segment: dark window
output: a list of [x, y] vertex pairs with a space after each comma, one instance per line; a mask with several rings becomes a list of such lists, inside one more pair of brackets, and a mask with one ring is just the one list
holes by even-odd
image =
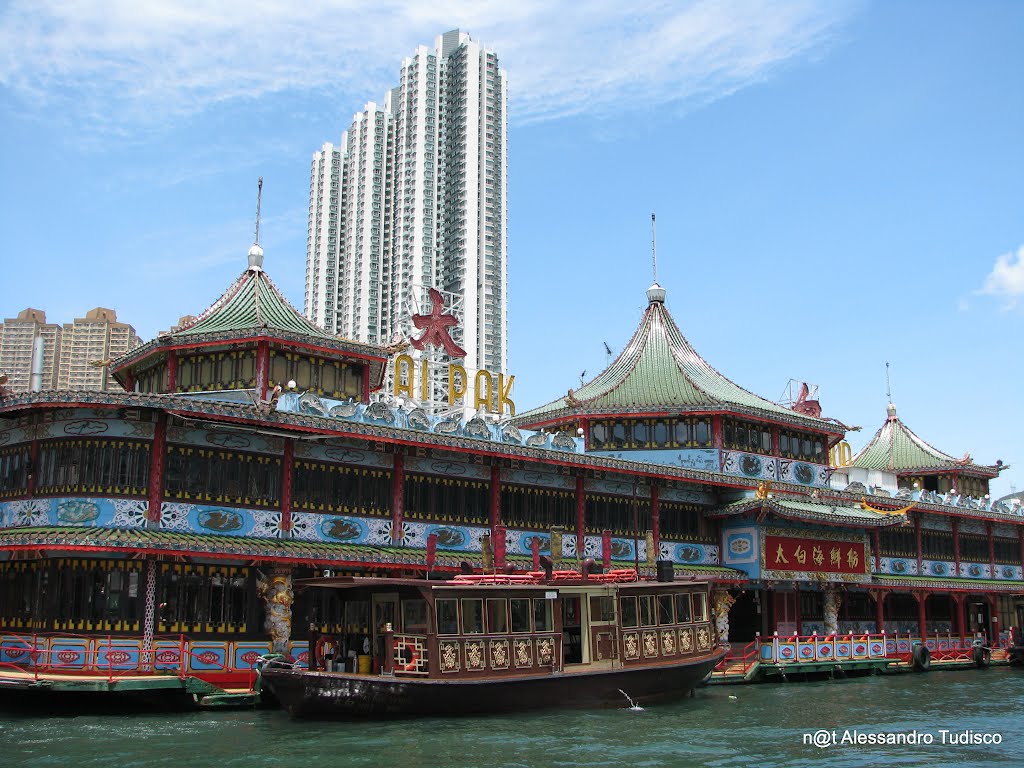
[[454, 599], [438, 599], [435, 604], [436, 608], [437, 626], [437, 634], [442, 635], [453, 635], [458, 634], [458, 601]]

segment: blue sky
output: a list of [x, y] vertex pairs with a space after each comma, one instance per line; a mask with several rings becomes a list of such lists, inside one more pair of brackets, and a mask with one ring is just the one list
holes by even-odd
[[496, 50], [508, 74], [510, 95], [510, 365], [520, 410], [552, 400], [606, 364], [603, 341], [619, 352], [640, 319], [651, 277], [650, 212], [658, 213], [658, 280], [668, 289], [668, 307], [694, 346], [726, 376], [764, 397], [779, 399], [791, 378], [819, 385], [824, 414], [864, 429], [848, 436], [856, 451], [885, 417], [887, 360], [897, 412], [921, 437], [950, 454], [1013, 465], [994, 486], [996, 496], [1024, 488], [1021, 332], [1024, 328], [1024, 99], [1022, 95], [1024, 4], [1016, 2], [584, 2], [394, 2], [220, 3], [13, 0], [0, 7], [0, 229], [5, 244], [0, 317], [30, 306], [46, 310], [49, 321], [66, 322], [95, 306], [111, 306], [147, 340], [185, 314], [204, 310], [243, 268], [253, 233], [256, 178], [265, 177], [261, 237], [268, 271], [287, 297], [302, 308], [310, 156], [325, 141], [337, 141], [355, 111], [396, 83], [400, 59], [455, 26]]

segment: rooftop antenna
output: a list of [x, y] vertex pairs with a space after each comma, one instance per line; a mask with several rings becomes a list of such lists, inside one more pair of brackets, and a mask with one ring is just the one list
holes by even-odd
[[605, 340], [603, 343], [606, 355], [608, 360], [610, 360], [613, 354], [613, 352], [611, 348]]
[[887, 398], [888, 402], [892, 402], [892, 401], [889, 370], [890, 366], [887, 360], [885, 364], [886, 370], [886, 376]]
[[263, 178], [259, 176], [258, 183], [258, 190], [257, 207], [255, 227], [255, 240], [248, 253], [248, 259], [249, 269], [255, 271], [262, 271], [264, 253], [262, 248], [259, 244], [259, 232], [260, 220], [261, 198], [263, 182]]
[[657, 266], [656, 243], [656, 220], [655, 213], [652, 212], [651, 218], [652, 222], [652, 255], [653, 277], [653, 281], [656, 285], [657, 281]]

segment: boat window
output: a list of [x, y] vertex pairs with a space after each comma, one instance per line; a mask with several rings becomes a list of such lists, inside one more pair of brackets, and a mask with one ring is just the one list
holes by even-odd
[[462, 625], [464, 634], [483, 634], [484, 630], [483, 617], [483, 601], [480, 599], [471, 599], [465, 598], [461, 600], [462, 606]]
[[614, 607], [614, 599], [610, 596], [592, 596], [590, 599], [590, 614], [591, 622], [614, 622], [615, 618]]
[[507, 599], [502, 598], [498, 599], [489, 599], [486, 601], [487, 609], [487, 631], [491, 634], [504, 634], [508, 632], [507, 604]]
[[415, 600], [404, 600], [402, 603], [402, 616], [403, 620], [402, 631], [409, 633], [425, 633], [427, 625], [427, 616], [426, 601], [421, 599]]
[[520, 599], [510, 599], [511, 631], [515, 633], [531, 632], [531, 623], [530, 600], [525, 598]]
[[707, 614], [706, 595], [701, 593], [693, 595], [693, 620], [697, 622], [707, 621]]
[[454, 599], [440, 599], [436, 601], [437, 629], [437, 634], [442, 635], [453, 635], [458, 633], [458, 602]]
[[620, 598], [622, 621], [622, 627], [635, 627], [638, 625], [637, 612], [637, 598], [633, 596]]
[[667, 625], [674, 624], [673, 597], [671, 594], [661, 594], [657, 596], [658, 623], [661, 625]]
[[534, 599], [534, 623], [536, 632], [549, 632], [553, 630], [552, 609], [552, 601], [545, 599]]
[[677, 622], [681, 624], [692, 622], [691, 613], [690, 593], [677, 593], [675, 596], [675, 604]]
[[655, 623], [655, 600], [654, 595], [640, 595], [640, 617], [642, 626], [653, 626]]

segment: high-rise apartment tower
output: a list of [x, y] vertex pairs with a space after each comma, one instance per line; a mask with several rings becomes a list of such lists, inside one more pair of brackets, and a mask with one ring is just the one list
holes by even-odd
[[371, 101], [359, 112], [337, 146], [329, 143], [313, 154], [310, 191], [305, 306], [305, 316], [332, 333], [365, 342], [386, 344], [407, 333], [410, 311], [430, 312], [427, 290], [433, 287], [449, 295], [462, 324], [451, 336], [467, 353], [464, 365], [469, 370], [507, 371], [507, 78], [495, 54], [456, 29], [438, 36], [433, 49], [421, 46], [402, 63], [399, 85], [386, 94], [381, 105]]
[[44, 391], [57, 388], [58, 362], [61, 347], [62, 327], [58, 324], [46, 323], [45, 311], [29, 308], [18, 313], [17, 317], [5, 319], [0, 326], [0, 373], [8, 376], [7, 388], [16, 392], [30, 391], [33, 348], [37, 338], [42, 338], [44, 342], [41, 387]]
[[133, 349], [141, 343], [133, 326], [117, 321], [115, 310], [99, 307], [87, 312], [85, 318], [77, 318], [71, 323], [64, 324], [60, 352], [57, 389], [93, 389], [122, 392], [122, 388], [108, 372], [109, 361]]

